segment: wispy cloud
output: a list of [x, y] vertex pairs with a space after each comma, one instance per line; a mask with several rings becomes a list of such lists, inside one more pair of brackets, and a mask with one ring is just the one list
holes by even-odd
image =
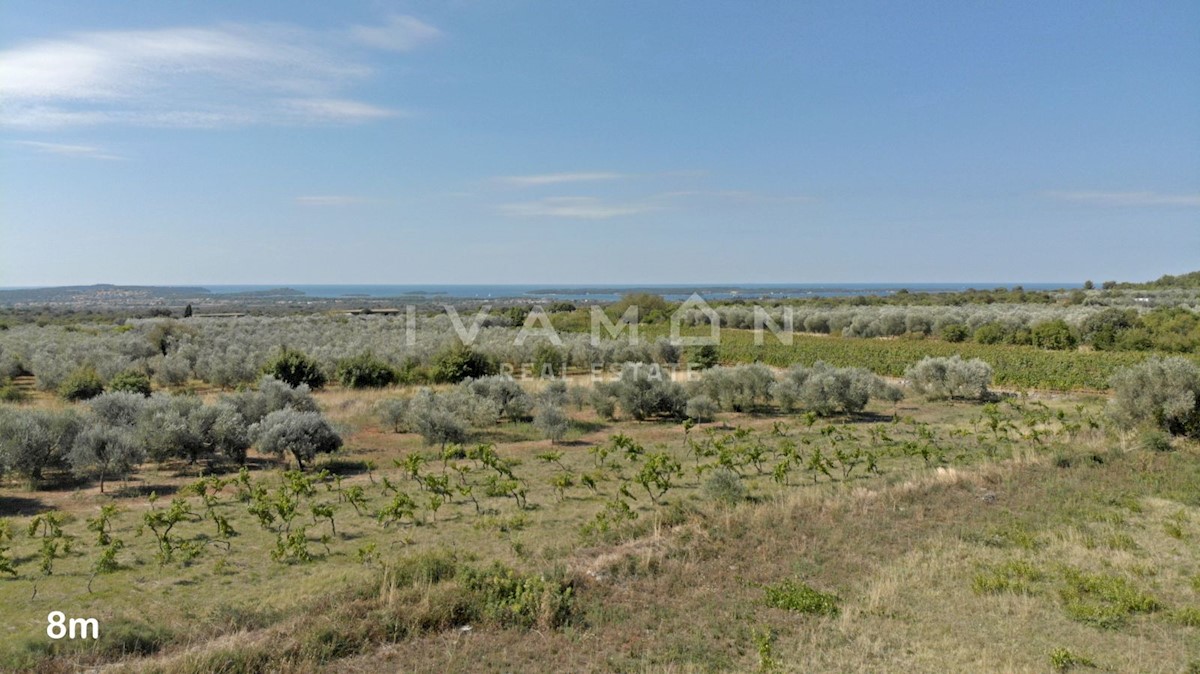
[[499, 206], [499, 210], [506, 215], [518, 217], [549, 217], [590, 220], [599, 220], [639, 214], [659, 210], [659, 206], [650, 203], [638, 202], [621, 203], [605, 201], [594, 197], [572, 196], [570, 197], [549, 197], [532, 201], [504, 204]]
[[[0, 51], [0, 124], [15, 127], [52, 127], [107, 124], [171, 127], [211, 127], [258, 124], [302, 125], [364, 122], [394, 116], [398, 112], [349, 97], [343, 92], [373, 75], [370, 67], [337, 51], [338, 35], [276, 25], [222, 25], [139, 31], [113, 31], [78, 33], [58, 39], [35, 41]], [[397, 32], [394, 18], [381, 30]]]
[[345, 206], [365, 203], [369, 200], [363, 197], [349, 195], [306, 195], [294, 197], [295, 203], [302, 206], [327, 207], [334, 206]]
[[403, 15], [392, 15], [383, 26], [365, 26], [357, 25], [352, 27], [350, 33], [353, 39], [367, 46], [392, 51], [410, 51], [440, 38], [443, 34], [439, 29], [411, 16]]
[[32, 141], [9, 141], [13, 144], [27, 147], [42, 153], [50, 154], [67, 157], [102, 160], [118, 160], [125, 159], [125, 157], [110, 153], [102, 148], [91, 146]]
[[1099, 191], [1053, 191], [1045, 193], [1048, 198], [1064, 201], [1111, 206], [1200, 206], [1200, 194], [1168, 194], [1146, 191], [1113, 192]]
[[749, 204], [795, 203], [811, 203], [817, 201], [814, 197], [799, 195], [775, 195], [743, 190], [681, 190], [657, 194], [652, 198], [662, 200], [707, 199], [716, 199]]
[[564, 173], [556, 173], [529, 175], [501, 176], [493, 178], [493, 182], [516, 187], [531, 187], [570, 183], [609, 181], [633, 177], [629, 174], [610, 172], [566, 172]]

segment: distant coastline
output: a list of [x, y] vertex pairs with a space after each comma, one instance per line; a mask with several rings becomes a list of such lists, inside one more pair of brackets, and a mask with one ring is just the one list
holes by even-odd
[[83, 286], [0, 288], [0, 305], [71, 304], [102, 303], [116, 305], [166, 304], [196, 301], [203, 304], [241, 302], [266, 303], [383, 301], [423, 303], [433, 301], [517, 301], [523, 303], [565, 301], [611, 303], [630, 293], [650, 293], [660, 295], [669, 301], [682, 301], [696, 293], [708, 300], [777, 300], [806, 298], [892, 295], [903, 290], [916, 293], [944, 293], [1019, 287], [1033, 291], [1065, 290], [1081, 286], [1059, 283], [1031, 282], [978, 282], [974, 283], [807, 283], [785, 284], [578, 284], [551, 285], [517, 284], [403, 284], [297, 284], [280, 286], [265, 284], [226, 284], [179, 286], [122, 285], [102, 284]]

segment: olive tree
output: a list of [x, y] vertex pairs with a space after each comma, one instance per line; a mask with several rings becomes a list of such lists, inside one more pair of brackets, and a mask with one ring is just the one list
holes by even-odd
[[81, 476], [93, 473], [98, 474], [100, 490], [103, 494], [106, 478], [110, 475], [124, 477], [136, 466], [144, 460], [145, 454], [135, 438], [131, 429], [112, 426], [97, 419], [86, 426], [75, 440], [69, 456], [72, 471]]
[[1152, 424], [1172, 434], [1200, 437], [1200, 370], [1195, 363], [1180, 357], [1165, 358], [1153, 357], [1141, 363], [1118, 371], [1110, 380], [1114, 393], [1108, 408], [1110, 416], [1122, 427], [1131, 427], [1145, 423]]
[[991, 366], [980, 359], [965, 360], [957, 354], [950, 357], [927, 357], [906, 369], [904, 376], [916, 392], [932, 399], [985, 399], [988, 395], [988, 387], [991, 382], [993, 372]]
[[294, 387], [270, 376], [263, 376], [259, 381], [257, 390], [243, 391], [223, 397], [223, 400], [228, 403], [250, 424], [259, 422], [272, 412], [284, 409], [291, 409], [302, 412], [317, 412], [319, 408], [307, 385], [302, 384]]
[[549, 404], [545, 404], [540, 406], [534, 418], [534, 424], [551, 443], [555, 444], [564, 437], [569, 427], [570, 419], [560, 406]]
[[475, 395], [492, 401], [498, 408], [501, 415], [510, 420], [527, 420], [534, 403], [532, 399], [519, 383], [510, 377], [499, 375], [494, 375], [464, 381], [461, 386]]
[[283, 409], [271, 412], [260, 422], [251, 428], [251, 435], [257, 439], [258, 449], [265, 453], [280, 456], [289, 453], [294, 457], [300, 470], [304, 470], [304, 461], [313, 459], [318, 453], [331, 453], [338, 450], [342, 445], [342, 439], [318, 412], [303, 412], [292, 409]]
[[3, 469], [23, 476], [34, 482], [41, 480], [46, 470], [66, 467], [68, 456], [82, 425], [81, 419], [74, 411], [56, 412], [37, 410], [14, 410], [5, 412], [0, 410], [0, 465]]
[[771, 398], [771, 388], [776, 379], [770, 368], [760, 364], [749, 364], [730, 367], [714, 367], [706, 371], [696, 387], [698, 393], [705, 395], [718, 404], [721, 409], [736, 411], [751, 411], [769, 403]]
[[794, 366], [784, 373], [783, 379], [772, 387], [772, 392], [781, 409], [789, 411], [799, 407], [823, 416], [840, 412], [850, 414], [861, 412], [874, 394], [880, 397], [891, 398], [891, 388], [876, 375], [862, 368], [838, 368], [819, 361], [810, 367], [800, 365]]

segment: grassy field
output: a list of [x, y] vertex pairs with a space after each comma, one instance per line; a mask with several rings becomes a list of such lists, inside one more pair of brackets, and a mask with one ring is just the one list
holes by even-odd
[[[57, 671], [105, 662], [132, 671], [564, 671], [842, 671], [1051, 670], [1056, 664], [1090, 661], [1113, 671], [1181, 671], [1200, 660], [1200, 497], [1200, 465], [1194, 445], [1154, 454], [1100, 428], [1100, 399], [1080, 394], [1010, 399], [993, 407], [908, 400], [852, 419], [730, 414], [703, 426], [601, 420], [577, 409], [566, 441], [553, 447], [528, 424], [500, 424], [479, 437], [495, 454], [471, 446], [444, 460], [440, 449], [376, 426], [370, 410], [381, 394], [332, 391], [318, 394], [324, 412], [348, 430], [346, 448], [297, 478], [259, 456], [245, 478], [228, 471], [196, 495], [199, 466], [152, 466], [103, 496], [93, 487], [31, 493], [6, 484], [0, 503], [9, 516], [16, 579], [0, 579], [0, 661], [6, 669]], [[45, 636], [46, 614], [55, 610], [100, 620], [102, 638], [95, 642], [52, 642]], [[125, 544], [111, 556], [116, 568], [95, 572], [105, 546], [87, 525], [109, 504], [119, 508], [106, 533]], [[63, 539], [27, 530], [36, 515], [62, 512]], [[146, 524], [162, 521], [173, 508], [180, 517], [163, 547]], [[44, 547], [68, 541], [70, 551], [53, 556], [50, 576], [41, 571]], [[256, 504], [276, 515], [268, 525], [255, 516]], [[313, 505], [330, 507], [335, 522], [313, 514]]]

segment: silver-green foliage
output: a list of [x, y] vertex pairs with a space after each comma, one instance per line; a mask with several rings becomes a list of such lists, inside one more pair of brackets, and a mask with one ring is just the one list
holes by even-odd
[[989, 364], [980, 359], [964, 360], [959, 354], [949, 357], [927, 357], [906, 369], [905, 377], [916, 392], [932, 399], [985, 399], [988, 395], [988, 387], [991, 382], [993, 371]]
[[1152, 357], [1137, 365], [1117, 371], [1111, 381], [1114, 392], [1108, 408], [1110, 416], [1122, 427], [1131, 427], [1148, 423], [1174, 434], [1200, 437], [1200, 368], [1190, 361], [1178, 357], [1168, 358]]

